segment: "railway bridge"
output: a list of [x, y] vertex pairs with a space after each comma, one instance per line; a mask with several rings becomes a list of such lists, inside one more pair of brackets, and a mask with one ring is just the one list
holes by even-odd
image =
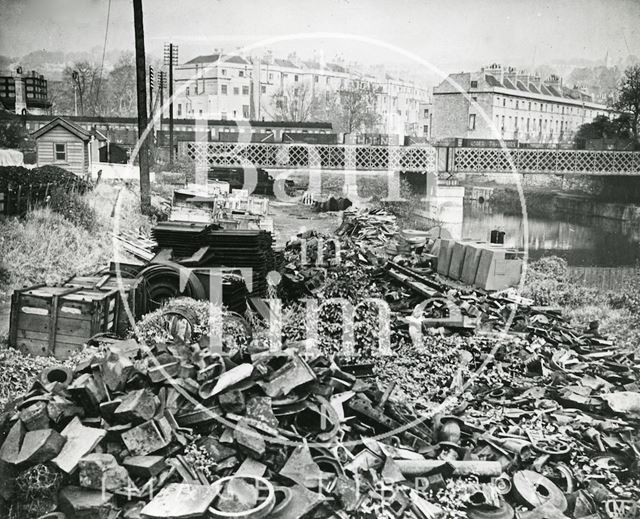
[[505, 173], [563, 175], [621, 176], [640, 176], [640, 152], [545, 149], [499, 148], [416, 146], [391, 146], [254, 143], [192, 142], [179, 142], [178, 155], [202, 167], [249, 167], [269, 169], [303, 169], [385, 171], [464, 173], [468, 174]]

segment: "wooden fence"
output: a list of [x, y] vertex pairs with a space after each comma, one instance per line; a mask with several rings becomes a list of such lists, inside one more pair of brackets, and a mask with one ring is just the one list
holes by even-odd
[[570, 279], [575, 283], [605, 290], [618, 290], [628, 285], [629, 280], [640, 276], [640, 267], [584, 267], [570, 266], [568, 272]]

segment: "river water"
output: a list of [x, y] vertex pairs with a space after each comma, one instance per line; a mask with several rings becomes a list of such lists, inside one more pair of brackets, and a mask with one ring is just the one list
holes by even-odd
[[[627, 222], [600, 218], [579, 217], [568, 215], [554, 214], [547, 217], [528, 217], [528, 233], [529, 255], [532, 261], [543, 256], [556, 255], [566, 259], [569, 265], [606, 267], [633, 266], [640, 261], [640, 228]], [[491, 229], [497, 229], [505, 232], [505, 244], [510, 247], [523, 249], [524, 220], [521, 215], [508, 215], [498, 212], [494, 212], [488, 203], [465, 202], [463, 211], [462, 238], [474, 240], [488, 240]]]

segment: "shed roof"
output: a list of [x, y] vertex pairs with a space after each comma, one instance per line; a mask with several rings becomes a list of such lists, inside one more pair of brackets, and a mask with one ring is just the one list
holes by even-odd
[[84, 141], [89, 141], [91, 138], [91, 134], [80, 127], [72, 123], [61, 117], [56, 117], [56, 118], [32, 133], [32, 137], [38, 138], [47, 133], [56, 127], [60, 126]]

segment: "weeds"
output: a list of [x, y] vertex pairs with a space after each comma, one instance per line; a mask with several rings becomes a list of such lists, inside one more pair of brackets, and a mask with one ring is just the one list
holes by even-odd
[[52, 211], [61, 215], [71, 223], [88, 231], [93, 231], [97, 230], [99, 223], [97, 214], [93, 207], [88, 203], [87, 199], [76, 192], [67, 190], [61, 187], [56, 187], [52, 192], [49, 202], [49, 206]]
[[532, 263], [528, 266], [524, 289], [522, 295], [533, 299], [536, 305], [545, 305], [560, 306], [571, 322], [579, 328], [585, 328], [593, 321], [598, 321], [601, 333], [612, 338], [622, 347], [637, 345], [640, 341], [640, 296], [638, 290], [640, 286], [640, 277], [629, 279], [627, 285], [621, 290], [614, 292], [577, 284], [569, 277], [566, 260], [555, 257], [547, 257]]

